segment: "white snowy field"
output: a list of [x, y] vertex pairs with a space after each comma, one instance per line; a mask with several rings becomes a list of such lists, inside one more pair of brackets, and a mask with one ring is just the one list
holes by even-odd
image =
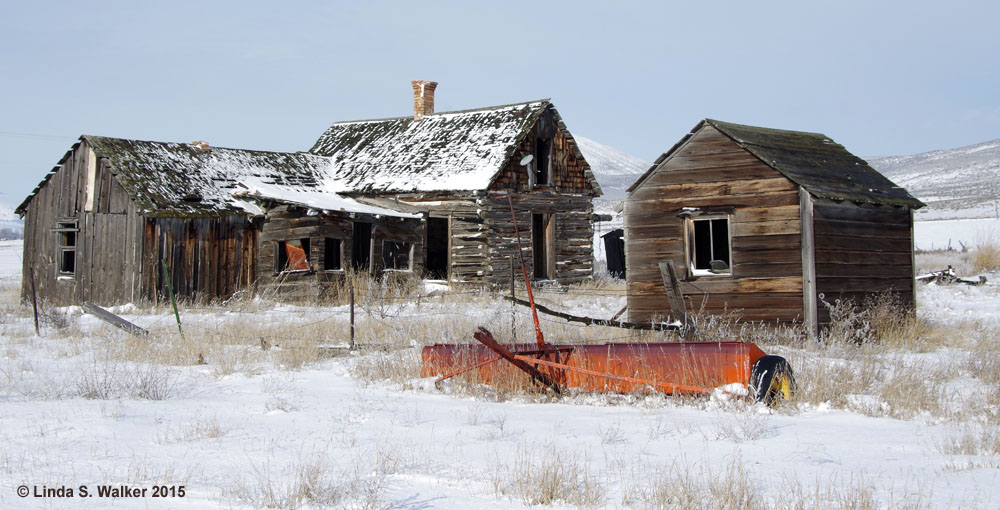
[[1000, 220], [993, 218], [976, 218], [974, 219], [962, 219], [915, 221], [914, 226], [914, 243], [916, 248], [920, 250], [940, 250], [944, 249], [961, 250], [963, 245], [970, 249], [986, 242], [1000, 243]]
[[[317, 345], [342, 345], [347, 337], [346, 306], [281, 306], [257, 300], [220, 307], [181, 307], [185, 339], [179, 336], [170, 311], [163, 307], [123, 306], [114, 311], [152, 332], [147, 338], [130, 337], [73, 308], [44, 310], [41, 336], [35, 336], [30, 311], [18, 304], [19, 251], [0, 245], [0, 496], [1, 508], [577, 508], [1000, 508], [1000, 349], [996, 348], [1000, 300], [995, 273], [985, 287], [920, 286], [920, 315], [936, 330], [900, 348], [773, 341], [759, 330], [745, 329], [766, 352], [787, 356], [795, 369], [802, 397], [774, 410], [720, 394], [709, 398], [580, 394], [560, 398], [453, 384], [440, 389], [419, 376], [419, 347], [428, 343], [470, 341], [475, 324], [489, 325], [503, 339], [510, 337], [510, 306], [487, 294], [425, 287], [419, 300], [374, 300], [359, 308], [358, 341], [387, 348], [327, 358], [314, 355]], [[624, 304], [622, 288], [608, 284], [568, 293], [538, 291], [538, 300], [583, 315], [609, 317]], [[545, 320], [542, 327], [552, 342], [628, 336], [619, 330], [586, 328]], [[146, 490], [145, 496], [113, 499], [96, 495], [101, 485]], [[72, 498], [34, 497], [36, 491], [73, 489]], [[521, 340], [532, 336], [527, 316], [519, 311], [517, 330]], [[168, 498], [152, 498], [155, 487], [168, 487]], [[81, 485], [94, 496], [80, 497]]]

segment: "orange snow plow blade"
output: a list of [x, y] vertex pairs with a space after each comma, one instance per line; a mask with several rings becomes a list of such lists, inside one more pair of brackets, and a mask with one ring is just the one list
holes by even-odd
[[[747, 386], [754, 364], [766, 354], [751, 342], [661, 342], [657, 343], [618, 343], [571, 345], [546, 344], [541, 350], [537, 344], [498, 344], [519, 362], [530, 365], [548, 381], [540, 381], [558, 392], [559, 386], [591, 391], [630, 393], [658, 391], [669, 394], [692, 394], [711, 393], [718, 387], [735, 383]], [[535, 374], [511, 363], [502, 362], [506, 357], [479, 339], [481, 332], [476, 337], [484, 344], [437, 344], [425, 347], [422, 352], [422, 377], [440, 376], [438, 381], [465, 373], [474, 373], [479, 383], [500, 384], [512, 380], [512, 375], [519, 367], [538, 381]]]

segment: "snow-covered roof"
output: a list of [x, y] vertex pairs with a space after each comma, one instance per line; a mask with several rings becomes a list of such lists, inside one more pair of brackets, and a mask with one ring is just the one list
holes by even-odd
[[326, 212], [344, 212], [404, 218], [421, 218], [422, 214], [402, 212], [387, 208], [362, 203], [350, 198], [344, 197], [335, 193], [304, 189], [297, 187], [259, 182], [248, 180], [240, 183], [240, 187], [244, 191], [238, 191], [232, 195], [238, 199], [245, 198], [259, 200], [267, 200], [282, 203], [302, 206]]
[[324, 189], [335, 192], [376, 193], [485, 190], [512, 155], [518, 144], [550, 104], [548, 99], [530, 102], [461, 111], [430, 114], [415, 122], [412, 116], [387, 119], [336, 123], [326, 130], [311, 149], [310, 153], [331, 157], [332, 163], [324, 180]]
[[99, 158], [108, 158], [112, 172], [125, 191], [143, 213], [152, 216], [209, 216], [244, 212], [252, 214], [259, 214], [259, 209], [245, 201], [234, 198], [233, 192], [246, 190], [248, 186], [238, 186], [240, 182], [260, 186], [278, 186], [288, 189], [314, 189], [317, 185], [317, 176], [324, 175], [329, 159], [306, 153], [284, 153], [201, 146], [183, 143], [144, 141], [84, 135], [80, 140], [88, 142]]

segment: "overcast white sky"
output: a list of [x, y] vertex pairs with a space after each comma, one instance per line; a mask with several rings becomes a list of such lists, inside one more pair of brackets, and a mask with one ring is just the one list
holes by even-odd
[[438, 80], [437, 111], [463, 109], [550, 97], [572, 132], [652, 161], [704, 117], [778, 128], [824, 132], [860, 156], [907, 154], [963, 146], [1000, 137], [1000, 2], [835, 1], [822, 3], [795, 1], [632, 2], [250, 2], [4, 2], [0, 3], [0, 203], [19, 204], [80, 134], [181, 142], [205, 140], [217, 146], [286, 151], [306, 150], [333, 121], [400, 116], [412, 113], [410, 79]]

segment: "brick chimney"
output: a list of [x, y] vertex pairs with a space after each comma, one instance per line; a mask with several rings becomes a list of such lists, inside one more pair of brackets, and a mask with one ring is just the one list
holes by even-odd
[[431, 81], [415, 80], [411, 82], [414, 93], [414, 121], [420, 121], [424, 115], [429, 115], [434, 113], [434, 92], [438, 83]]

